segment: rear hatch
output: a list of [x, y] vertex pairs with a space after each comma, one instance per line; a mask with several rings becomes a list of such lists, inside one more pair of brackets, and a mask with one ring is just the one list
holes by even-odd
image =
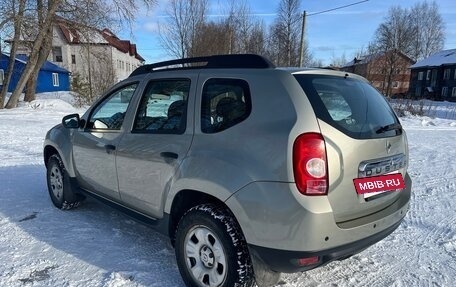
[[357, 194], [353, 180], [359, 178], [382, 175], [390, 173], [401, 173], [404, 179], [406, 174], [408, 152], [405, 132], [403, 131], [398, 119], [390, 106], [381, 94], [367, 82], [363, 79], [353, 75], [344, 74], [339, 75], [327, 75], [296, 73], [294, 75], [307, 95], [317, 116], [321, 132], [326, 142], [329, 183], [328, 197], [333, 210], [336, 222], [344, 222], [365, 216], [374, 213], [387, 207], [397, 200], [400, 195], [400, 191], [365, 194]]

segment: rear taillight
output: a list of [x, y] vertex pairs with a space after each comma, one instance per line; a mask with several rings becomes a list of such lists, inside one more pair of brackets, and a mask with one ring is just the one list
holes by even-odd
[[305, 133], [297, 137], [294, 143], [293, 150], [293, 165], [295, 182], [299, 191], [305, 195], [326, 195], [328, 192], [328, 178], [327, 165], [326, 148], [324, 140], [321, 134], [317, 133]]

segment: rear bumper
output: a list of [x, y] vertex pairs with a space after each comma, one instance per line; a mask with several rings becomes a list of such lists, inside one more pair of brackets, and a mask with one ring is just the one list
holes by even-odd
[[[286, 272], [305, 271], [322, 265], [334, 260], [343, 259], [359, 252], [387, 236], [399, 226], [408, 211], [412, 184], [410, 177], [405, 175], [406, 189], [401, 192], [395, 201], [383, 209], [372, 214], [348, 221], [336, 223], [331, 206], [327, 197], [307, 197], [293, 191], [294, 184], [285, 183], [257, 182], [247, 186], [226, 201], [226, 203], [236, 216], [251, 250], [267, 265], [276, 271]], [[319, 261], [313, 265], [305, 266], [298, 266], [297, 259], [309, 258], [314, 256], [320, 256]]]
[[[255, 253], [261, 260], [273, 270], [277, 272], [291, 273], [311, 270], [335, 260], [342, 260], [347, 258], [362, 251], [386, 237], [390, 234], [400, 225], [401, 221], [385, 229], [378, 233], [366, 238], [340, 246], [329, 249], [309, 252], [290, 251], [267, 248], [253, 245], [249, 245], [250, 251]], [[317, 256], [319, 257], [318, 263], [305, 266], [300, 266], [298, 259], [308, 258]]]

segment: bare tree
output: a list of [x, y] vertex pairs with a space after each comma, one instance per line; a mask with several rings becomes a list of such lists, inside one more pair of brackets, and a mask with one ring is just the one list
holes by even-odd
[[438, 51], [443, 49], [445, 40], [444, 30], [445, 26], [437, 4], [435, 1], [431, 2], [424, 2], [418, 3], [413, 6], [410, 11], [411, 25], [412, 23], [413, 29], [414, 39], [411, 44], [411, 50], [410, 55], [413, 59], [418, 60], [425, 58]]
[[444, 42], [444, 26], [442, 18], [439, 13], [437, 4], [434, 2], [430, 3], [424, 2], [415, 4], [411, 9], [407, 9], [396, 6], [390, 8], [389, 12], [385, 19], [377, 28], [373, 42], [369, 45], [369, 52], [371, 57], [377, 58], [381, 55], [383, 61], [378, 61], [376, 66], [370, 68], [375, 70], [370, 73], [383, 76], [382, 92], [387, 96], [391, 95], [393, 77], [403, 64], [404, 55], [410, 57], [415, 60], [423, 58], [443, 48]]
[[386, 51], [394, 49], [401, 51], [415, 60], [418, 60], [428, 56], [442, 49], [445, 41], [443, 20], [438, 10], [438, 6], [435, 1], [431, 3], [425, 1], [417, 4], [410, 9], [402, 8], [398, 6], [392, 7], [384, 21], [377, 29], [372, 45], [373, 48], [378, 51]]
[[264, 23], [261, 21], [256, 21], [252, 27], [250, 31], [250, 33], [245, 51], [247, 53], [251, 53], [255, 54], [264, 55], [266, 54], [266, 45], [267, 37]]
[[211, 21], [202, 25], [196, 32], [196, 36], [194, 41], [189, 52], [189, 57], [194, 57], [211, 55], [218, 54], [229, 54], [232, 46], [232, 39], [230, 33], [231, 29], [228, 22], [224, 21], [219, 23]]
[[395, 49], [408, 54], [412, 52], [411, 44], [414, 40], [414, 28], [412, 24], [410, 15], [407, 10], [397, 6], [394, 7], [390, 8], [388, 15], [384, 22], [377, 28], [375, 35], [375, 39], [372, 47], [381, 52], [389, 51]]
[[400, 57], [400, 52], [407, 54], [412, 53], [412, 44], [415, 36], [414, 33], [414, 28], [412, 24], [410, 15], [407, 9], [404, 9], [398, 6], [390, 8], [389, 13], [386, 19], [377, 29], [374, 42], [370, 47], [370, 57], [374, 59], [382, 56], [382, 61], [378, 61], [376, 67], [371, 67], [377, 71], [369, 71], [373, 74], [383, 76], [381, 90], [384, 95], [389, 96], [392, 88], [392, 79], [394, 71], [398, 68]]
[[[278, 7], [277, 16], [274, 23], [270, 26], [269, 41], [269, 49], [268, 54], [275, 64], [281, 66], [299, 66], [299, 51], [300, 45], [299, 41], [301, 32], [302, 19], [300, 10], [301, 2], [300, 0], [281, 0]], [[307, 43], [304, 43], [303, 64], [310, 65], [312, 56], [309, 51]]]
[[250, 8], [245, 0], [241, 1], [232, 0], [226, 3], [225, 10], [220, 13], [225, 15], [214, 21], [207, 21], [206, 16], [207, 4], [207, 0], [171, 0], [168, 5], [168, 19], [166, 23], [159, 25], [161, 37], [162, 46], [166, 48], [171, 56], [180, 58], [201, 56], [217, 54], [228, 54], [253, 53], [264, 54], [265, 50], [266, 34], [264, 24], [260, 21], [251, 16]]
[[265, 49], [266, 33], [264, 23], [260, 20], [252, 16], [251, 9], [246, 1], [237, 1], [231, 0], [230, 9], [227, 20], [229, 31], [228, 31], [231, 39], [230, 44], [230, 49], [229, 53], [248, 53], [265, 54]]
[[178, 58], [184, 58], [189, 56], [192, 45], [195, 43], [197, 30], [201, 28], [204, 24], [206, 19], [207, 5], [207, 0], [170, 0], [167, 9], [167, 22], [159, 25], [161, 41], [163, 47], [168, 50], [170, 54]]
[[53, 19], [61, 0], [49, 0], [47, 9], [45, 17], [43, 17], [43, 24], [41, 27], [42, 30], [38, 34], [33, 44], [29, 58], [24, 70], [18, 82], [16, 87], [8, 101], [5, 108], [12, 108], [16, 107], [17, 103], [22, 92], [23, 91], [28, 80], [35, 70], [38, 63], [39, 58], [40, 50], [46, 39], [49, 39], [49, 32], [52, 28]]
[[229, 15], [220, 23], [226, 28], [224, 33], [227, 33], [230, 39], [228, 53], [233, 54], [246, 53], [248, 48], [249, 43], [251, 36], [251, 34], [256, 22], [251, 15], [251, 11], [249, 5], [245, 0], [239, 1], [231, 0], [228, 4], [228, 10], [226, 14]]
[[11, 108], [15, 107], [24, 88], [27, 84], [26, 100], [33, 100], [36, 86], [36, 80], [39, 70], [44, 62], [47, 58], [52, 47], [52, 41], [53, 29], [56, 22], [61, 16], [76, 20], [83, 26], [89, 26], [89, 24], [97, 27], [99, 23], [113, 22], [115, 20], [121, 23], [131, 24], [138, 9], [139, 9], [138, 2], [140, 2], [147, 8], [156, 1], [154, 0], [107, 0], [103, 1], [91, 0], [34, 0], [28, 0], [31, 4], [31, 14], [30, 18], [32, 23], [28, 25], [29, 29], [23, 30], [23, 27], [19, 27], [19, 32], [22, 28], [23, 35], [27, 35], [26, 41], [31, 43], [28, 61], [15, 89], [12, 94], [5, 108]]
[[[38, 59], [36, 64], [32, 71], [30, 76], [26, 83], [26, 86], [24, 100], [25, 101], [29, 102], [35, 99], [35, 94], [39, 70], [47, 59], [47, 58], [52, 47], [52, 38], [53, 34], [52, 29], [53, 29], [52, 25], [49, 26], [44, 39], [43, 44], [38, 52]], [[44, 21], [46, 14], [46, 10], [45, 3], [41, 0], [37, 0], [37, 26], [38, 30], [46, 29]]]
[[332, 67], [342, 67], [346, 64], [348, 63], [345, 52], [341, 55], [340, 56], [336, 56], [334, 52], [333, 52], [331, 56], [331, 60], [330, 65]]
[[[0, 109], [3, 109], [4, 105], [4, 101], [10, 84], [14, 69], [15, 59], [17, 48], [17, 44], [21, 36], [21, 28], [24, 17], [26, 2], [26, 0], [21, 0], [17, 4], [15, 0], [10, 2], [11, 6], [9, 11], [10, 13], [4, 21], [2, 21], [2, 26], [8, 24], [7, 18], [13, 23], [13, 28], [14, 32], [13, 38], [14, 40], [10, 52], [8, 67], [3, 81], [2, 89], [0, 93]], [[3, 6], [3, 8], [7, 5]]]

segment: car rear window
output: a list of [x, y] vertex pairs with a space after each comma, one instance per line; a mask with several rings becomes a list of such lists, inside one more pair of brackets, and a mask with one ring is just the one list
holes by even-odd
[[336, 76], [310, 75], [294, 74], [295, 77], [307, 95], [318, 118], [324, 121], [349, 136], [356, 139], [366, 139], [388, 137], [396, 136], [402, 133], [398, 120], [391, 107], [382, 95], [368, 83], [348, 76], [344, 77]]

